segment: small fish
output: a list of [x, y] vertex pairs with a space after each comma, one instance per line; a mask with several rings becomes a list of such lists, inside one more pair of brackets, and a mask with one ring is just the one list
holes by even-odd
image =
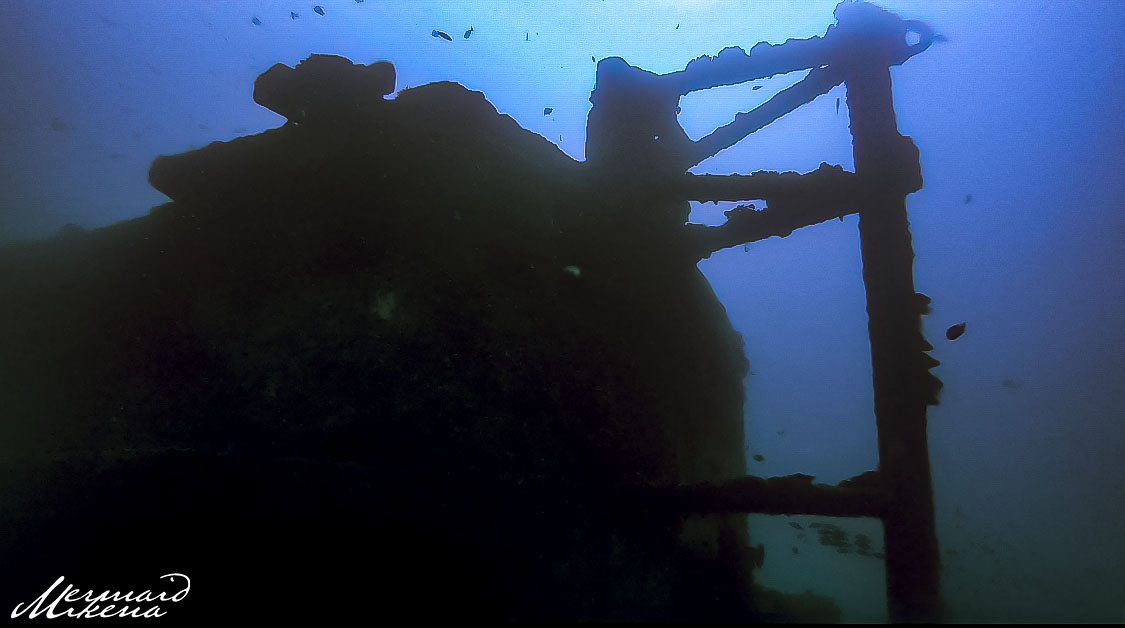
[[257, 17], [256, 16], [252, 18], [252, 23], [255, 25], [259, 26], [262, 24], [261, 20]]
[[937, 42], [948, 42], [949, 38], [944, 35], [939, 33], [935, 33], [932, 37], [932, 41], [936, 43]]
[[680, 25], [678, 22], [675, 27], [675, 29], [679, 30]]
[[750, 252], [751, 248], [749, 244], [750, 243], [747, 243], [743, 245], [743, 248], [744, 252]]
[[52, 118], [50, 125], [53, 130], [64, 133], [69, 131], [70, 127], [68, 123], [61, 119], [57, 118]]
[[791, 549], [793, 554], [798, 554], [799, 552], [799, 551], [798, 547], [794, 546], [793, 545]]
[[972, 200], [972, 195], [970, 194], [966, 194], [964, 198], [964, 203], [967, 204], [971, 202]]
[[962, 322], [951, 326], [946, 331], [946, 338], [951, 341], [958, 338], [964, 334], [966, 327], [966, 323]]
[[762, 87], [762, 85], [755, 85], [752, 87], [752, 91], [756, 91], [761, 89]]
[[1001, 385], [1006, 388], [1013, 389], [1019, 389], [1022, 385], [1019, 381], [1009, 378], [1005, 378], [1001, 380]]
[[795, 522], [788, 522], [788, 525], [793, 528], [799, 530], [803, 529], [801, 525], [799, 523]]
[[529, 34], [529, 32], [525, 32], [525, 41], [530, 41]]
[[467, 39], [471, 36], [474, 30], [474, 29], [471, 25], [468, 30], [466, 30], [464, 34], [464, 38]]
[[578, 266], [570, 265], [563, 268], [563, 271], [568, 273], [572, 275], [573, 277], [577, 278], [581, 276], [581, 270]]
[[836, 113], [838, 116], [840, 108], [841, 100], [838, 96], [835, 101], [835, 107]]
[[441, 38], [451, 42], [453, 41], [452, 37], [446, 33], [442, 31], [436, 29], [432, 31], [432, 36], [436, 38]]
[[554, 112], [552, 107], [544, 107], [543, 110], [543, 115], [546, 116], [550, 115]]
[[299, 18], [299, 14], [296, 12], [291, 11], [290, 14], [291, 20], [295, 20]]
[[312, 10], [319, 15], [323, 16], [325, 15], [325, 11], [323, 7], [319, 5], [315, 5]]
[[362, 3], [365, 1], [363, 0], [355, 0], [356, 3]]
[[760, 454], [753, 455], [753, 459], [758, 462], [760, 462], [764, 461], [764, 456]]
[[596, 63], [596, 59], [594, 55], [591, 55], [591, 61]]

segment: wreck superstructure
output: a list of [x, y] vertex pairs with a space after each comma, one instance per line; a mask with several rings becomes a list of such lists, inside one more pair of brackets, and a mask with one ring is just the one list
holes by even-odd
[[[10, 566], [4, 590], [25, 600], [51, 572], [121, 579], [171, 563], [211, 595], [193, 607], [195, 620], [264, 595], [293, 601], [284, 618], [347, 619], [351, 608], [314, 603], [332, 596], [376, 600], [385, 613], [427, 611], [445, 619], [682, 620], [784, 619], [755, 601], [745, 512], [881, 517], [885, 524], [891, 620], [938, 619], [937, 557], [925, 440], [925, 408], [938, 390], [917, 321], [925, 305], [913, 291], [904, 197], [921, 186], [916, 148], [895, 126], [888, 69], [929, 47], [929, 28], [863, 3], [845, 3], [826, 36], [697, 59], [680, 72], [659, 76], [610, 58], [599, 63], [584, 164], [497, 112], [481, 94], [447, 82], [395, 92], [395, 72], [389, 61], [358, 66], [340, 57], [316, 54], [294, 68], [275, 65], [255, 85], [254, 100], [287, 118], [283, 127], [154, 161], [149, 181], [173, 200], [142, 218], [86, 233], [0, 250], [0, 286], [17, 306], [0, 314], [7, 336], [0, 356], [0, 397], [18, 418], [4, 425], [4, 543]], [[853, 213], [860, 215], [880, 440], [880, 469], [831, 488], [803, 476], [764, 479], [746, 476], [742, 381], [748, 368], [740, 338], [695, 263], [711, 253]], [[848, 87], [857, 172], [828, 165], [808, 174], [764, 172], [724, 177], [688, 175], [686, 169], [841, 83]], [[676, 119], [676, 101], [688, 92], [806, 68], [809, 77], [697, 142], [686, 138]], [[735, 210], [719, 228], [684, 225], [689, 200], [766, 200], [768, 210]], [[166, 549], [104, 571], [124, 543]], [[375, 569], [398, 575], [377, 591], [361, 576]]]

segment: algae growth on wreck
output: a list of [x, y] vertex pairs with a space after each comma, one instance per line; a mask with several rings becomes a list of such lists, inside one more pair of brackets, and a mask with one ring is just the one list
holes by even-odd
[[[73, 2], [60, 7], [19, 0], [5, 14], [0, 212], [0, 572], [3, 613], [33, 601], [57, 579], [96, 592], [160, 587], [162, 574], [190, 575], [191, 591], [162, 621], [192, 624], [214, 616], [351, 621], [358, 617], [529, 620], [880, 620], [911, 617], [886, 594], [892, 551], [877, 518], [858, 518], [886, 486], [879, 464], [862, 229], [854, 213], [856, 95], [833, 85], [737, 144], [722, 135], [693, 144], [744, 112], [798, 101], [805, 69], [667, 96], [660, 77], [739, 60], [740, 49], [827, 36], [838, 3], [632, 2], [517, 3], [331, 2], [320, 4]], [[1118, 483], [1121, 329], [1119, 150], [1109, 140], [1122, 121], [1113, 100], [1115, 46], [1103, 26], [1124, 17], [1116, 5], [1056, 4], [1031, 19], [1013, 7], [919, 0], [884, 7], [936, 30], [932, 47], [891, 67], [896, 128], [917, 147], [921, 178], [903, 188], [914, 255], [911, 312], [930, 344], [914, 346], [915, 400], [942, 402], [927, 409], [941, 618], [956, 620], [1119, 620], [1120, 505], [1106, 492]], [[749, 180], [681, 179], [684, 169], [698, 175], [758, 174]], [[944, 330], [965, 321], [970, 332], [949, 343]], [[1087, 180], [1079, 199], [1067, 181]]]

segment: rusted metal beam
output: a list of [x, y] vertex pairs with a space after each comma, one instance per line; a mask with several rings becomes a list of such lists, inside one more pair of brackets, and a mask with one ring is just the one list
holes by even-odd
[[858, 190], [854, 174], [839, 167], [824, 163], [816, 170], [808, 173], [761, 171], [746, 175], [703, 175], [685, 174], [670, 188], [662, 192], [684, 199], [704, 202], [709, 201], [723, 201], [806, 199], [831, 203], [852, 199]]
[[736, 114], [733, 121], [714, 130], [694, 143], [693, 163], [697, 164], [736, 144], [741, 140], [801, 106], [828, 92], [843, 81], [843, 77], [832, 67], [815, 68], [803, 79], [794, 85], [782, 90], [753, 110]]
[[[765, 200], [769, 207], [759, 210], [741, 207], [727, 213], [727, 222], [714, 228], [691, 224], [687, 227], [697, 259], [704, 259], [719, 250], [765, 239], [774, 236], [785, 237], [795, 230], [858, 212], [865, 200], [865, 190], [871, 187], [854, 174], [839, 167], [823, 164], [815, 171], [803, 174], [792, 172], [757, 172], [750, 175], [684, 175], [674, 190], [669, 190], [668, 194], [691, 200]], [[903, 194], [917, 190], [915, 185], [897, 190]]]
[[686, 225], [695, 259], [704, 259], [719, 250], [765, 239], [774, 236], [785, 237], [797, 229], [835, 219], [858, 211], [860, 204], [857, 195], [858, 184], [852, 174], [826, 164], [817, 171], [803, 175], [792, 173], [760, 173], [732, 181], [730, 177], [702, 176], [710, 180], [699, 182], [705, 193], [699, 196], [723, 196], [721, 188], [730, 188], [729, 197], [750, 194], [767, 202], [769, 207], [759, 210], [743, 205], [727, 212], [727, 221], [719, 226]]
[[886, 554], [888, 609], [891, 622], [940, 621], [941, 617], [938, 544], [936, 538], [926, 425], [926, 407], [933, 400], [928, 368], [933, 362], [923, 350], [927, 345], [921, 335], [920, 310], [913, 283], [913, 254], [902, 181], [921, 183], [917, 149], [909, 138], [898, 133], [892, 97], [890, 67], [905, 47], [906, 24], [899, 17], [866, 3], [837, 7], [840, 28], [851, 40], [846, 57], [838, 60], [845, 76], [856, 172], [865, 182], [865, 205], [860, 211], [859, 227], [870, 334], [876, 421], [878, 429], [880, 469], [888, 501], [883, 517]]
[[785, 515], [802, 514], [841, 517], [881, 517], [885, 512], [885, 495], [878, 487], [843, 487], [812, 483], [812, 476], [797, 474], [784, 477], [764, 478], [748, 476], [716, 484], [708, 483], [644, 489], [634, 494], [644, 497], [648, 502], [683, 512], [706, 513], [753, 513]]

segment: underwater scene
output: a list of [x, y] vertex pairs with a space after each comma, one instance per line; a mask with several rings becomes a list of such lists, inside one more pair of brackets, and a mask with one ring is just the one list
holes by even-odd
[[0, 50], [0, 618], [20, 624], [59, 618], [146, 619], [164, 625], [277, 622], [332, 626], [400, 619], [419, 621], [1125, 622], [1125, 281], [1124, 49], [1111, 29], [1125, 20], [1125, 3], [938, 0], [460, 0], [5, 1]]

